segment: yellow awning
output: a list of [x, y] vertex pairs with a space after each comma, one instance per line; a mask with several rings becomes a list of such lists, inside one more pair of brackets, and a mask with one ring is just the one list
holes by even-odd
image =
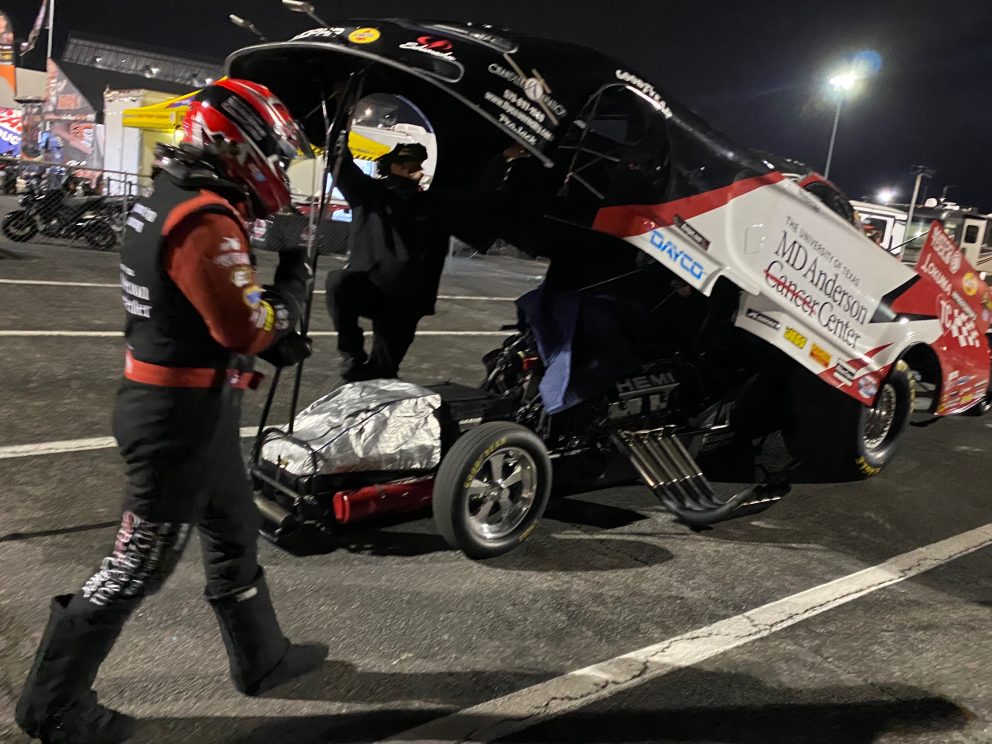
[[[193, 92], [155, 104], [124, 110], [122, 114], [122, 121], [124, 126], [152, 131], [171, 132], [180, 127], [191, 100], [199, 91]], [[353, 131], [349, 135], [349, 148], [356, 159], [375, 160], [390, 151], [390, 147]]]
[[122, 112], [122, 122], [124, 126], [147, 130], [171, 132], [180, 126], [190, 101], [199, 91], [195, 91], [155, 104], [131, 109], [127, 109]]
[[375, 160], [386, 153], [390, 151], [390, 147], [372, 139], [352, 131], [349, 135], [348, 145], [354, 157], [359, 159], [368, 160]]

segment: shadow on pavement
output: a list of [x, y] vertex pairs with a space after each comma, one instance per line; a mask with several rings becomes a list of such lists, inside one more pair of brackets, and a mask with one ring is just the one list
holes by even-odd
[[[871, 744], [887, 733], [886, 741], [920, 740], [920, 735], [933, 734], [931, 741], [943, 741], [941, 733], [962, 728], [969, 722], [967, 712], [947, 699], [907, 686], [888, 687], [883, 691], [873, 685], [816, 688], [808, 690], [770, 687], [747, 675], [723, 674], [689, 670], [677, 676], [695, 678], [683, 681], [691, 688], [699, 684], [731, 685], [727, 695], [742, 701], [737, 704], [700, 705], [654, 709], [628, 705], [602, 710], [583, 710], [498, 740], [506, 742], [558, 742], [580, 744], [606, 744], [610, 742], [777, 744]], [[166, 719], [141, 721], [138, 740], [152, 744], [180, 740], [195, 741], [205, 744], [269, 744], [273, 741], [313, 744], [336, 742], [372, 742], [417, 726], [452, 711], [384, 708], [344, 714], [261, 719]], [[505, 719], [475, 714], [456, 715], [453, 735], [433, 741], [465, 741], [465, 733], [486, 728]], [[473, 685], [473, 675], [458, 675], [460, 684]], [[668, 694], [659, 697], [662, 704], [672, 699]]]
[[56, 536], [91, 531], [119, 526], [119, 521], [109, 521], [54, 529], [29, 532], [16, 532], [0, 535], [0, 543], [26, 540], [35, 538]]

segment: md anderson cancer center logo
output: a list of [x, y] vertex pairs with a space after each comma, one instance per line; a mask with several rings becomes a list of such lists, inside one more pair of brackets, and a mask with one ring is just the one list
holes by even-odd
[[796, 221], [787, 216], [781, 238], [764, 273], [767, 286], [812, 319], [847, 346], [856, 348], [869, 318], [869, 308], [862, 298], [859, 276]]

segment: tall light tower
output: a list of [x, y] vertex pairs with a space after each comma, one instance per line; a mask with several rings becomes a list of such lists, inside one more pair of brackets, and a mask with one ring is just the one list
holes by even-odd
[[282, 3], [285, 8], [293, 12], [302, 13], [307, 15], [322, 27], [326, 28], [329, 25], [315, 13], [315, 9], [313, 4], [302, 0], [282, 0]]
[[832, 131], [829, 144], [824, 174], [824, 178], [829, 178], [833, 155], [844, 99], [857, 85], [861, 78], [857, 72], [850, 70], [835, 74], [829, 80], [829, 85], [836, 95], [837, 101]]

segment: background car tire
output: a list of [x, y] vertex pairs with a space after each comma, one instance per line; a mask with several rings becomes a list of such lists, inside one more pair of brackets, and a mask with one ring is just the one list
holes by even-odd
[[9, 239], [15, 242], [26, 242], [31, 240], [37, 234], [38, 229], [34, 219], [24, 210], [14, 210], [7, 214], [0, 225], [0, 231]]
[[784, 432], [787, 444], [793, 455], [802, 461], [808, 472], [828, 480], [859, 480], [875, 476], [892, 461], [908, 424], [913, 405], [914, 385], [909, 365], [899, 360], [879, 388], [874, 407], [866, 406], [807, 372], [801, 371], [794, 376], [790, 389], [791, 414], [789, 423]]
[[536, 527], [548, 502], [552, 483], [551, 462], [543, 442], [530, 430], [517, 424], [505, 422], [490, 422], [481, 425], [461, 436], [443, 458], [435, 480], [433, 503], [434, 519], [439, 531], [448, 544], [463, 551], [469, 558], [482, 559], [505, 554], [527, 539]]

